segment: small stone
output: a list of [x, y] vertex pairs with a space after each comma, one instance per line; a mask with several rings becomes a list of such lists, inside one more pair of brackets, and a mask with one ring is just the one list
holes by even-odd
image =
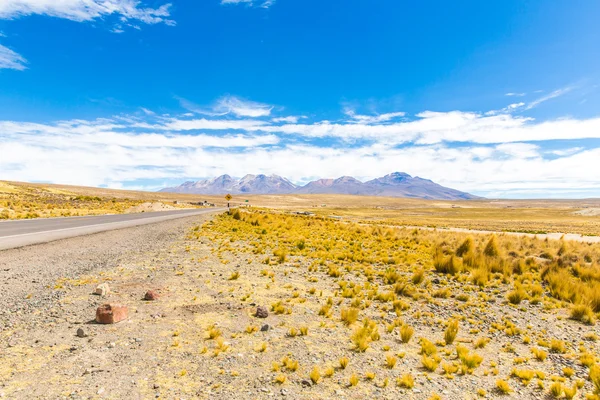
[[311, 382], [305, 379], [301, 381], [302, 386], [308, 387], [312, 386]]
[[104, 296], [108, 295], [110, 293], [110, 289], [107, 283], [104, 283], [97, 286], [94, 292], [95, 295]]
[[153, 290], [149, 290], [145, 293], [144, 300], [149, 301], [153, 301], [158, 299], [159, 298], [159, 294], [155, 291]]
[[264, 332], [268, 331], [270, 328], [271, 327], [267, 324], [266, 324], [261, 327], [261, 331]]
[[117, 304], [105, 304], [97, 308], [96, 315], [96, 322], [102, 324], [114, 324], [126, 319], [128, 315], [128, 308], [125, 306]]
[[77, 334], [76, 332], [77, 337], [82, 338], [86, 337], [88, 336], [84, 330], [84, 329], [80, 327], [80, 328], [77, 329]]
[[113, 348], [117, 345], [113, 342], [110, 342], [108, 345], [108, 348]]
[[256, 310], [255, 316], [259, 318], [267, 318], [269, 314], [267, 308], [263, 306], [258, 306]]

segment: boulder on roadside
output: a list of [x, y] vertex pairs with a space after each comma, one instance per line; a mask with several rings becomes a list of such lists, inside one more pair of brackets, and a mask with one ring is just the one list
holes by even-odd
[[263, 306], [258, 306], [256, 310], [255, 315], [258, 318], [267, 318], [269, 314], [267, 308]]
[[159, 294], [155, 291], [153, 290], [149, 290], [145, 293], [144, 298], [144, 300], [149, 301], [153, 301], [158, 299], [159, 298]]
[[110, 289], [108, 284], [106, 283], [104, 283], [97, 286], [94, 292], [95, 295], [104, 296], [108, 295], [110, 293]]
[[128, 307], [118, 304], [105, 304], [98, 307], [96, 314], [96, 322], [102, 324], [112, 324], [117, 323], [128, 318]]

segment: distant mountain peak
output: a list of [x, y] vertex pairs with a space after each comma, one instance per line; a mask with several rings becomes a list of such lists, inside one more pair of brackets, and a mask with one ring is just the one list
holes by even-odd
[[160, 190], [164, 192], [187, 193], [219, 195], [228, 193], [235, 194], [341, 194], [399, 197], [449, 200], [474, 199], [479, 197], [439, 185], [430, 180], [412, 176], [403, 172], [394, 172], [366, 182], [362, 182], [351, 176], [342, 176], [336, 179], [320, 179], [310, 182], [300, 188], [285, 178], [274, 174], [268, 176], [263, 174], [254, 175], [248, 174], [238, 180], [226, 174], [215, 178], [195, 182], [188, 181], [179, 186]]

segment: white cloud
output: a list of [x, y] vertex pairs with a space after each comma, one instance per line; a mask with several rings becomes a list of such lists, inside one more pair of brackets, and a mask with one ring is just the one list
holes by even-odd
[[485, 113], [485, 115], [493, 115], [510, 113], [515, 111], [524, 106], [525, 106], [525, 102], [521, 102], [517, 103], [513, 103], [499, 110], [492, 110]]
[[144, 7], [140, 1], [134, 0], [1, 0], [0, 5], [0, 19], [11, 19], [34, 14], [38, 14], [67, 19], [80, 22], [89, 21], [111, 15], [118, 15], [122, 21], [136, 20], [148, 24], [166, 23], [173, 24], [172, 20], [168, 19], [170, 15], [169, 9], [171, 5], [166, 3], [157, 8]]
[[510, 93], [506, 93], [505, 96], [509, 96], [522, 97], [526, 95], [526, 93], [522, 93], [508, 92]]
[[300, 118], [306, 118], [304, 117], [292, 116], [288, 116], [286, 117], [282, 117], [272, 118], [271, 121], [275, 123], [289, 123], [294, 124], [298, 122]]
[[527, 110], [531, 109], [546, 101], [556, 98], [565, 94], [573, 90], [573, 87], [567, 87], [559, 89], [558, 89], [554, 91], [547, 95], [541, 97], [529, 103], [525, 108]]
[[251, 6], [257, 6], [263, 8], [268, 8], [274, 4], [275, 4], [276, 0], [252, 1], [254, 0], [221, 0], [221, 4], [224, 5], [232, 5], [245, 4]]
[[550, 154], [552, 154], [560, 157], [569, 156], [585, 150], [583, 147], [572, 147], [574, 148], [569, 148], [557, 150], [550, 151]]
[[186, 99], [176, 96], [175, 98], [180, 102], [181, 106], [198, 114], [202, 114], [212, 116], [223, 116], [229, 114], [233, 114], [239, 117], [250, 117], [254, 118], [261, 117], [266, 117], [270, 115], [273, 108], [273, 106], [257, 102], [247, 100], [234, 96], [227, 95], [220, 98], [208, 109], [200, 106]]
[[[120, 21], [111, 31], [115, 33], [123, 33], [123, 24], [139, 30], [139, 25], [134, 25], [129, 21], [136, 21], [148, 24], [164, 23], [168, 25], [175, 25], [174, 21], [169, 18], [171, 4], [164, 4], [157, 8], [143, 7], [141, 1], [135, 0], [0, 0], [0, 19], [12, 19], [35, 14], [61, 18], [79, 22], [90, 21], [112, 15], [118, 16]], [[24, 70], [26, 62], [25, 58], [0, 44], [0, 69], [4, 68], [20, 70]], [[5, 37], [4, 33], [0, 32], [0, 37]]]
[[449, 112], [421, 112], [414, 120], [383, 125], [354, 123], [349, 124], [322, 122], [311, 124], [288, 124], [280, 126], [262, 126], [253, 129], [273, 133], [281, 133], [304, 136], [310, 138], [338, 138], [345, 141], [368, 140], [385, 141], [391, 144], [399, 144], [411, 142], [418, 144], [434, 144], [444, 142], [466, 142], [486, 144], [531, 141], [560, 140], [600, 138], [600, 118], [580, 119], [569, 118], [539, 122], [531, 118], [506, 114], [496, 115], [488, 115], [470, 112], [453, 111]]
[[404, 112], [397, 112], [387, 113], [375, 115], [364, 115], [356, 114], [353, 109], [346, 108], [344, 112], [349, 117], [354, 121], [366, 124], [375, 124], [392, 120], [401, 117], [403, 117], [407, 114]]
[[534, 158], [540, 156], [539, 150], [539, 146], [527, 143], [505, 143], [496, 146], [496, 150], [507, 155], [520, 159], [525, 158]]
[[0, 44], [0, 69], [9, 69], [22, 70], [26, 69], [25, 63], [27, 63], [26, 59], [17, 53], [6, 47]]
[[241, 117], [264, 117], [269, 116], [273, 108], [273, 106], [246, 100], [233, 96], [226, 96], [219, 99], [214, 109], [218, 112], [231, 113]]

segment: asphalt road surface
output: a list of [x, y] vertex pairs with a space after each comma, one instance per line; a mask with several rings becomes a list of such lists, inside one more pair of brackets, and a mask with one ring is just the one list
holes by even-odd
[[23, 220], [4, 221], [0, 222], [0, 250], [8, 249], [73, 237], [141, 225], [160, 222], [168, 220], [215, 212], [225, 210], [220, 208], [212, 208], [210, 209], [194, 209], [127, 214], [123, 214], [77, 217], [53, 218], [46, 218]]

